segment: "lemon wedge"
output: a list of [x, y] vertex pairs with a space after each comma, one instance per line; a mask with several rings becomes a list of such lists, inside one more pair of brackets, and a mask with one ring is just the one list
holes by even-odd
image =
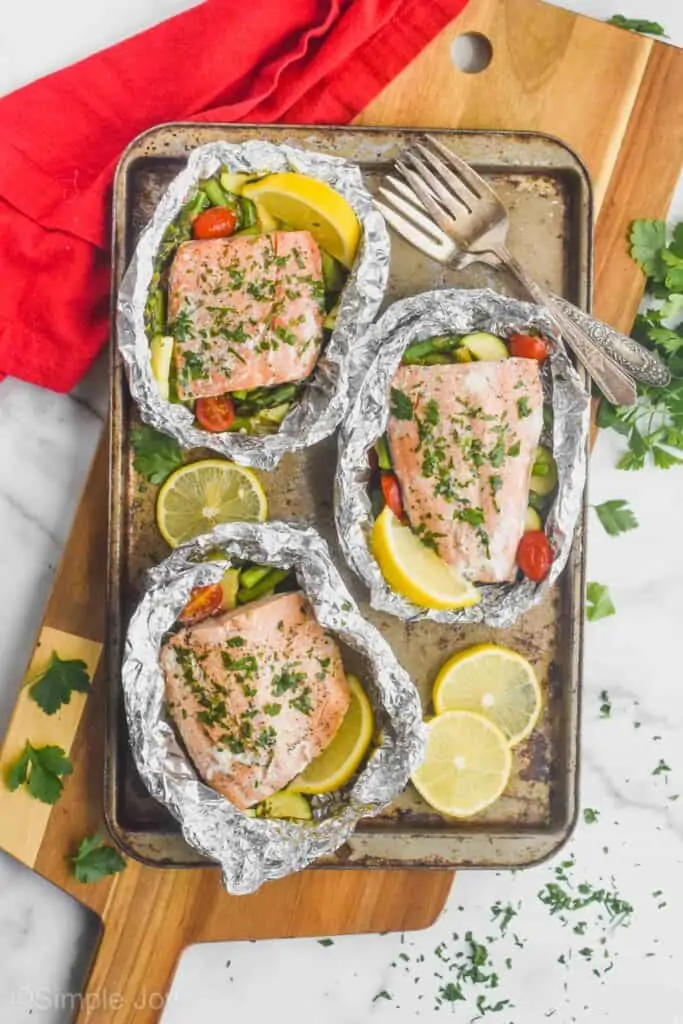
[[174, 344], [174, 338], [169, 336], [155, 336], [150, 343], [150, 356], [151, 370], [161, 396], [165, 400], [169, 400], [169, 377]]
[[466, 710], [482, 714], [498, 727], [512, 746], [527, 738], [538, 722], [542, 705], [541, 690], [533, 667], [523, 656], [508, 648], [491, 644], [482, 644], [454, 654], [442, 667], [434, 683], [433, 702], [437, 715], [450, 710]]
[[372, 551], [386, 580], [395, 591], [419, 606], [434, 609], [458, 609], [468, 607], [478, 603], [481, 597], [475, 587], [459, 573], [438, 557], [436, 553], [422, 543], [409, 527], [403, 525], [386, 506], [374, 523], [371, 541]]
[[159, 491], [156, 508], [156, 520], [159, 531], [170, 546], [175, 547], [203, 533], [211, 531], [216, 525], [233, 521], [263, 521], [267, 514], [267, 500], [261, 484], [253, 471], [222, 459], [207, 459], [182, 466], [169, 476]]
[[243, 185], [241, 194], [255, 202], [259, 211], [264, 211], [274, 220], [284, 222], [296, 230], [309, 230], [318, 244], [348, 268], [352, 265], [360, 238], [360, 226], [353, 208], [338, 192], [325, 182], [294, 172], [269, 174], [257, 181]]
[[288, 789], [275, 793], [263, 801], [254, 808], [249, 809], [246, 813], [251, 817], [284, 818], [303, 820], [309, 820], [313, 818], [311, 808], [305, 797]]
[[425, 757], [412, 776], [412, 782], [427, 803], [442, 814], [460, 818], [471, 817], [493, 804], [502, 794], [510, 778], [512, 759], [510, 747], [503, 733], [488, 719], [481, 715], [466, 711], [448, 711], [428, 721]]
[[368, 698], [356, 676], [347, 675], [352, 697], [349, 708], [338, 731], [330, 743], [288, 787], [289, 791], [297, 793], [314, 794], [326, 793], [342, 787], [357, 770], [370, 745], [374, 727], [373, 711]]

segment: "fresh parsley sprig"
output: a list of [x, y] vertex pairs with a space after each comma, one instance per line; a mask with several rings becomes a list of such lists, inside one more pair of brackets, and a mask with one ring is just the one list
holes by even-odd
[[116, 849], [105, 843], [101, 834], [98, 833], [91, 837], [84, 837], [75, 855], [70, 858], [74, 875], [77, 881], [84, 884], [96, 882], [103, 878], [122, 871], [126, 866], [125, 860]]
[[595, 621], [615, 614], [616, 610], [609, 593], [608, 587], [598, 582], [589, 582], [587, 586], [586, 595], [587, 602], [586, 607], [586, 616], [589, 621]]
[[664, 221], [641, 219], [633, 222], [630, 233], [630, 254], [647, 276], [646, 311], [636, 317], [632, 336], [661, 357], [669, 367], [672, 376], [670, 384], [662, 389], [639, 384], [639, 401], [632, 407], [616, 407], [604, 400], [600, 404], [597, 417], [598, 426], [613, 429], [626, 438], [627, 447], [617, 464], [620, 469], [633, 470], [642, 468], [648, 463], [664, 470], [683, 463], [683, 221], [674, 227], [668, 240]]
[[626, 501], [622, 499], [611, 499], [593, 507], [605, 531], [611, 536], [616, 536], [634, 529], [638, 528], [638, 520]]
[[134, 468], [151, 483], [160, 484], [176, 469], [183, 463], [182, 449], [174, 439], [157, 431], [146, 425], [141, 425], [133, 428], [131, 432], [131, 441], [134, 452]]
[[72, 692], [89, 693], [91, 687], [86, 663], [80, 659], [61, 659], [57, 653], [53, 651], [47, 666], [38, 678], [29, 682], [29, 694], [47, 715], [53, 715], [64, 705], [69, 705]]
[[646, 19], [634, 18], [629, 18], [621, 14], [617, 14], [608, 19], [607, 23], [633, 32], [668, 38], [667, 34], [664, 28], [660, 23]]
[[52, 806], [57, 802], [63, 791], [63, 777], [70, 775], [73, 771], [73, 766], [66, 753], [61, 747], [54, 745], [34, 747], [28, 740], [18, 760], [9, 769], [6, 776], [7, 787], [11, 791], [16, 791], [23, 784], [32, 797]]

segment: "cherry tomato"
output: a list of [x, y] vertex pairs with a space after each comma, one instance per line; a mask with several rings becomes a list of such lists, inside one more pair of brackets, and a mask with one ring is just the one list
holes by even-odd
[[383, 496], [386, 504], [396, 517], [403, 520], [405, 516], [400, 487], [397, 477], [394, 473], [386, 472], [381, 472], [381, 487]]
[[226, 207], [213, 207], [198, 215], [193, 222], [192, 226], [193, 234], [196, 239], [212, 239], [226, 237], [232, 235], [237, 225], [237, 217], [233, 210]]
[[201, 621], [218, 611], [222, 603], [223, 597], [223, 590], [220, 583], [194, 588], [191, 593], [189, 600], [178, 616], [178, 620], [184, 624], [191, 624]]
[[212, 432], [222, 432], [227, 430], [232, 424], [235, 418], [235, 410], [233, 400], [227, 395], [199, 398], [195, 404], [195, 416], [201, 426], [206, 430]]
[[523, 535], [517, 550], [517, 564], [526, 577], [535, 582], [542, 582], [548, 574], [553, 560], [553, 553], [545, 533], [541, 531], [529, 531]]
[[510, 337], [509, 342], [510, 353], [514, 357], [533, 359], [539, 362], [543, 362], [549, 356], [549, 347], [547, 342], [541, 338], [529, 335], [519, 334], [515, 334]]

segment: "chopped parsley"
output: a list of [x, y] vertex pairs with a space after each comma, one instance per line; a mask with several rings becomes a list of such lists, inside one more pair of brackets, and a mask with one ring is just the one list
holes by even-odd
[[391, 409], [390, 407], [391, 416], [398, 420], [412, 420], [414, 417], [413, 405], [408, 396], [398, 389], [391, 387]]
[[279, 674], [274, 677], [271, 684], [271, 688], [274, 696], [280, 696], [286, 692], [300, 685], [305, 681], [306, 677], [305, 673], [293, 671], [290, 667], [285, 667]]
[[306, 716], [310, 715], [313, 710], [313, 705], [311, 699], [311, 690], [308, 685], [296, 698], [290, 700], [289, 705], [299, 711]]
[[519, 418], [522, 419], [526, 418], [531, 415], [531, 410], [528, 403], [528, 399], [524, 396], [517, 399], [517, 407]]
[[270, 716], [276, 716], [280, 713], [282, 705], [278, 703], [268, 703], [264, 705], [263, 709], [266, 714]]

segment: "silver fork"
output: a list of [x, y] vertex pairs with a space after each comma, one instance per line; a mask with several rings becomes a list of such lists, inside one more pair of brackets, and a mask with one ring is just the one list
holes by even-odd
[[548, 308], [566, 340], [606, 396], [615, 404], [629, 405], [637, 399], [635, 385], [629, 374], [655, 386], [665, 385], [670, 377], [667, 367], [643, 346], [589, 316], [565, 300], [550, 294], [531, 278], [507, 249], [508, 216], [504, 205], [492, 189], [472, 168], [435, 139], [427, 136], [426, 140], [440, 156], [419, 142], [405, 152], [395, 165], [409, 184], [389, 175], [386, 179], [388, 186], [379, 189], [389, 205], [378, 202], [388, 221], [410, 242], [433, 258], [460, 268], [474, 261], [507, 266], [534, 299]]

